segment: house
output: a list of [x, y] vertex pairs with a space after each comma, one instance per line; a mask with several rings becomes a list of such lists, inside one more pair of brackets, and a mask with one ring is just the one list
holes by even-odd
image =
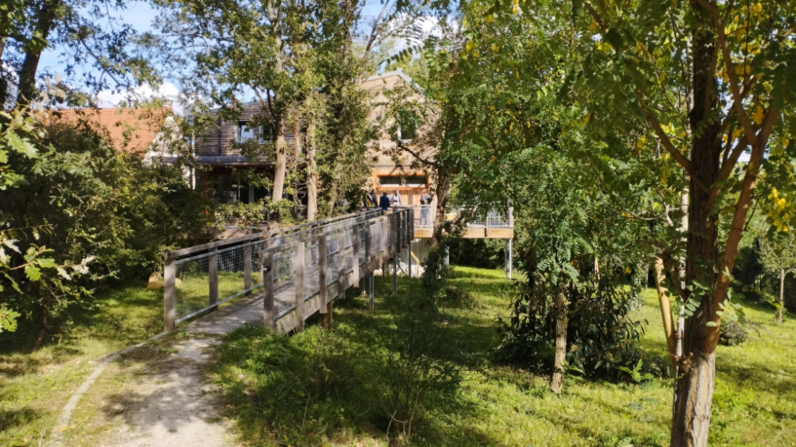
[[[370, 116], [371, 122], [381, 127], [379, 138], [372, 142], [367, 159], [372, 161], [368, 189], [375, 189], [378, 194], [400, 190], [403, 205], [415, 207], [415, 240], [412, 244], [412, 255], [417, 263], [425, 258], [432, 234], [435, 202], [428, 207], [428, 221], [421, 221], [420, 197], [424, 189], [431, 190], [433, 186], [430, 167], [417, 162], [416, 157], [398, 146], [396, 139], [409, 146], [424, 158], [433, 160], [436, 145], [424, 140], [424, 128], [419, 128], [409, 120], [398, 125], [386, 117], [391, 92], [401, 88], [410, 100], [424, 103], [423, 90], [401, 69], [369, 77], [360, 86], [371, 93], [370, 100], [373, 105]], [[250, 203], [269, 196], [269, 191], [250, 184], [242, 173], [244, 168], [270, 178], [274, 177], [273, 161], [263, 154], [257, 154], [259, 148], [266, 149], [271, 141], [264, 125], [267, 113], [259, 102], [243, 104], [239, 119], [231, 121], [219, 118], [212, 127], [194, 140], [196, 160], [208, 168], [201, 179], [208, 191], [224, 203]], [[502, 213], [490, 213], [484, 221], [469, 222], [462, 237], [505, 239], [509, 245], [514, 233], [510, 210]], [[284, 129], [285, 138], [295, 157], [302, 157], [301, 130], [297, 124], [287, 122]], [[455, 218], [458, 212], [452, 209], [448, 218]]]
[[[241, 114], [236, 121], [217, 119], [215, 124], [194, 138], [194, 154], [197, 162], [206, 168], [198, 180], [209, 193], [214, 196], [222, 203], [252, 203], [266, 197], [270, 197], [270, 192], [264, 188], [257, 187], [238, 175], [244, 169], [269, 178], [274, 176], [273, 162], [259, 152], [264, 152], [272, 142], [270, 133], [264, 124], [267, 114], [259, 101], [243, 104]], [[294, 157], [301, 156], [301, 147], [298, 125], [294, 123], [284, 124], [285, 140]]]
[[[73, 125], [85, 123], [99, 132], [106, 132], [111, 144], [118, 151], [142, 158], [145, 162], [150, 163], [156, 158], [168, 163], [175, 158], [173, 154], [178, 145], [181, 149], [188, 151], [189, 147], [170, 107], [160, 107], [158, 108], [100, 108], [54, 109], [42, 114], [41, 119], [46, 122], [61, 122]], [[183, 168], [184, 178], [191, 186], [195, 187], [194, 169]]]

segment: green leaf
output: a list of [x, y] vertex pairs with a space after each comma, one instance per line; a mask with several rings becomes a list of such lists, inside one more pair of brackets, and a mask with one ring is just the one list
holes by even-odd
[[55, 260], [51, 258], [38, 258], [37, 261], [38, 265], [43, 268], [52, 268], [56, 266]]
[[22, 292], [17, 283], [10, 275], [6, 274], [3, 275], [8, 279], [12, 286], [17, 292], [21, 294]]
[[21, 138], [14, 132], [9, 132], [7, 136], [9, 146], [13, 148], [17, 152], [25, 155], [29, 158], [35, 158], [38, 152], [36, 148], [31, 144], [29, 140]]
[[28, 265], [24, 270], [26, 275], [30, 281], [38, 281], [41, 277], [42, 275], [40, 269], [34, 265]]

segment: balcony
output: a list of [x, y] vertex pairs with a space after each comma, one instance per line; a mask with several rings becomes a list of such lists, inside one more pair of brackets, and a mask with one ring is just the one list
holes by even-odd
[[[475, 215], [470, 210], [458, 208], [448, 210], [445, 217], [446, 221], [454, 221], [460, 218], [466, 219], [461, 237], [473, 239], [513, 239], [514, 235], [512, 210], [510, 208], [505, 215], [498, 212], [489, 212], [485, 219], [477, 217], [468, 217]], [[414, 210], [414, 239], [432, 238], [436, 215], [435, 209], [428, 205], [406, 207]]]

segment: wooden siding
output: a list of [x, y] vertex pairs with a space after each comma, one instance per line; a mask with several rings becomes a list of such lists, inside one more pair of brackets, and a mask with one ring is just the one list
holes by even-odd
[[[259, 103], [245, 105], [239, 120], [234, 121], [218, 120], [215, 126], [200, 135], [197, 135], [195, 141], [195, 148], [196, 154], [201, 156], [220, 155], [240, 155], [240, 148], [234, 147], [236, 128], [240, 121], [251, 121], [257, 118], [261, 118], [267, 114]], [[285, 139], [289, 147], [293, 148], [295, 153], [298, 153], [300, 149], [296, 139], [296, 125], [293, 123], [288, 123], [284, 125], [285, 135]], [[254, 132], [254, 141], [259, 143], [259, 126], [255, 125], [253, 130]]]

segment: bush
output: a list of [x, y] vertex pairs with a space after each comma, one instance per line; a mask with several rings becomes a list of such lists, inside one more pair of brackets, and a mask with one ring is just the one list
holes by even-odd
[[462, 378], [460, 368], [454, 360], [450, 347], [446, 324], [441, 315], [434, 306], [429, 306], [427, 300], [412, 299], [402, 304], [399, 308], [416, 310], [394, 316], [395, 331], [388, 335], [388, 351], [386, 357], [374, 364], [375, 380], [373, 388], [377, 393], [383, 415], [389, 420], [388, 426], [395, 437], [406, 440], [411, 440], [413, 427], [418, 421], [422, 421], [428, 412], [441, 407], [451, 407]]
[[506, 250], [505, 241], [494, 239], [471, 239], [459, 238], [451, 242], [450, 247], [450, 259], [452, 264], [472, 267], [494, 269], [504, 266]]
[[748, 334], [738, 322], [732, 321], [726, 323], [722, 323], [720, 331], [719, 343], [725, 346], [736, 346], [744, 343], [748, 338]]
[[480, 307], [478, 301], [474, 298], [472, 294], [466, 290], [455, 286], [447, 286], [445, 289], [444, 304], [457, 308], [474, 309], [472, 308]]
[[207, 205], [199, 193], [187, 185], [179, 168], [157, 163], [149, 165], [135, 156], [117, 152], [104, 134], [99, 133], [86, 124], [70, 125], [56, 123], [45, 129], [38, 157], [34, 159], [18, 158], [14, 160], [15, 171], [27, 180], [16, 188], [0, 191], [0, 223], [7, 228], [22, 228], [17, 237], [27, 245], [47, 246], [54, 265], [73, 265], [91, 259], [82, 278], [66, 279], [66, 273], [54, 269], [42, 270], [40, 281], [30, 281], [18, 269], [11, 274], [21, 290], [9, 293], [4, 302], [25, 315], [27, 327], [35, 320], [39, 328], [38, 346], [46, 328], [59, 324], [58, 318], [70, 304], [91, 305], [86, 299], [110, 278], [144, 277], [161, 266], [163, 251], [204, 240]]
[[[579, 285], [567, 288], [568, 312], [566, 361], [570, 371], [578, 372], [588, 377], [627, 380], [626, 370], [634, 370], [644, 356], [636, 345], [645, 332], [641, 322], [631, 320], [629, 314], [636, 301], [631, 293], [621, 284], [615, 284], [605, 278], [599, 281], [590, 277]], [[553, 367], [555, 343], [555, 317], [551, 293], [545, 284], [536, 284], [529, 289], [528, 285], [518, 283], [514, 286], [512, 315], [507, 327], [499, 353], [505, 361], [535, 370], [549, 370]], [[653, 362], [644, 361], [644, 372], [651, 370], [659, 374], [664, 371]]]

